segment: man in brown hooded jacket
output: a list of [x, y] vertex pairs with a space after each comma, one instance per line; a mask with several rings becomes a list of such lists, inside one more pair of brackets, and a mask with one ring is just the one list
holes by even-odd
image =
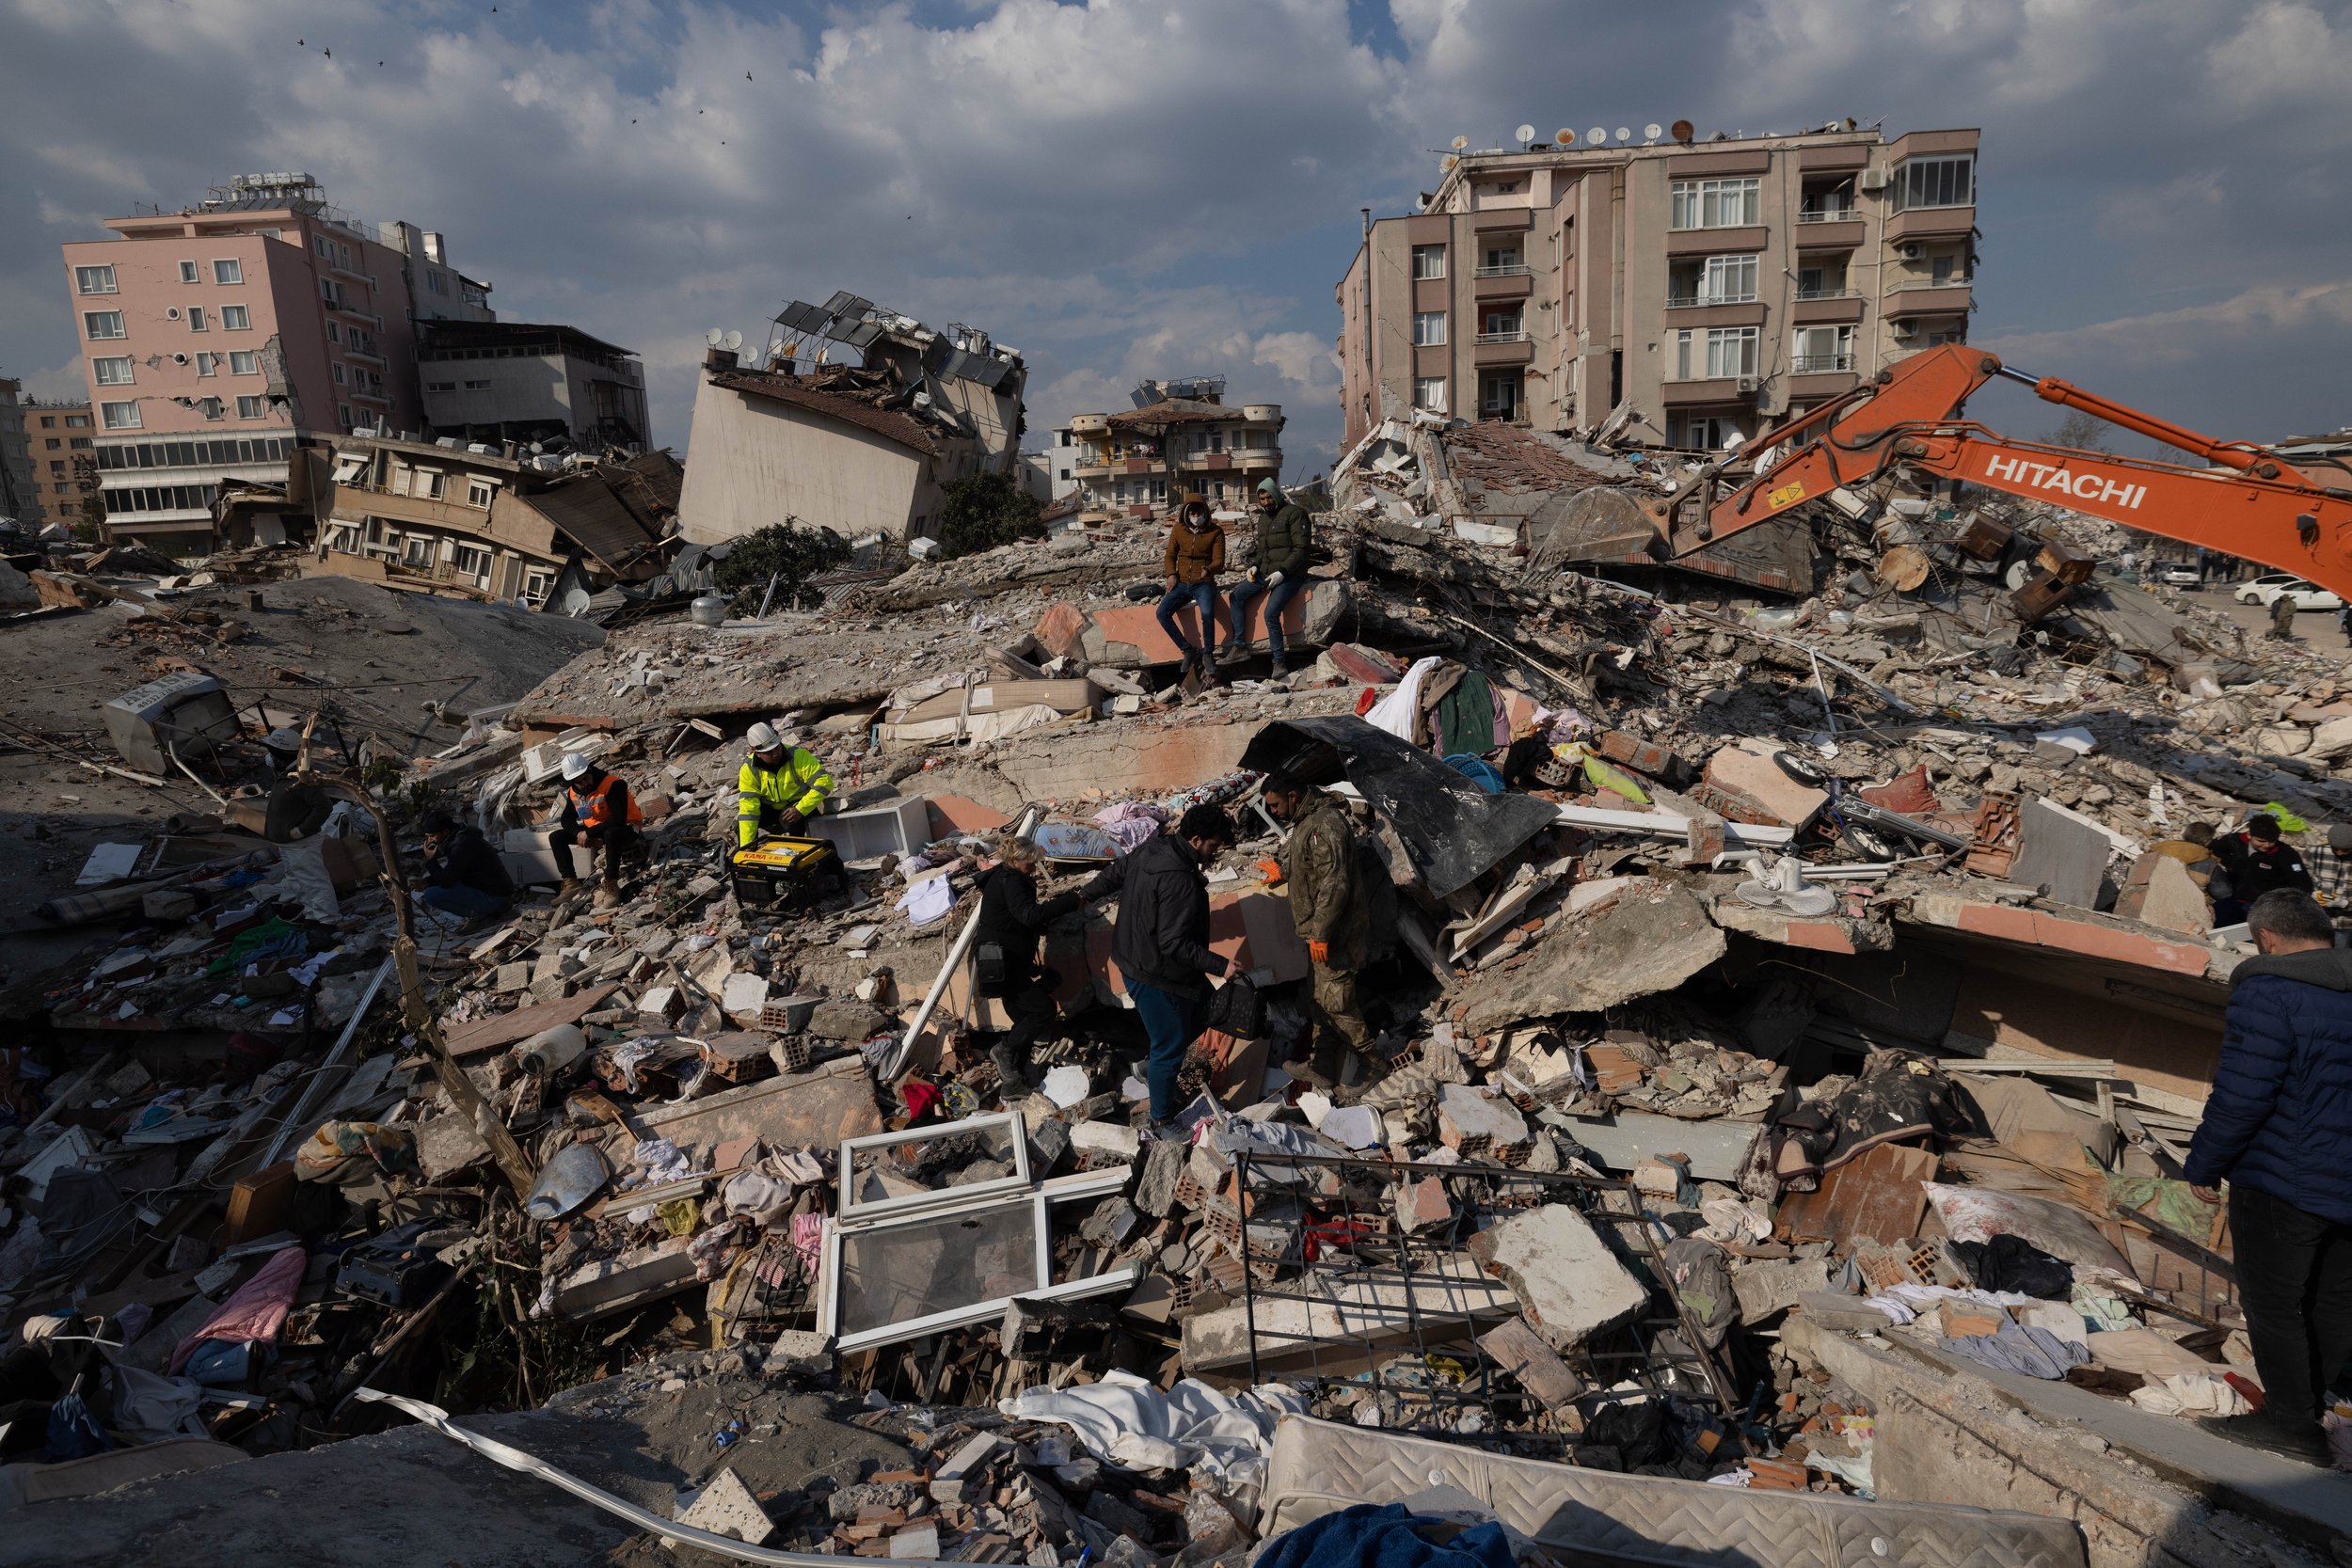
[[[1217, 577], [1226, 564], [1226, 535], [1211, 516], [1203, 497], [1195, 491], [1185, 495], [1166, 544], [1163, 564], [1167, 589], [1155, 613], [1159, 625], [1182, 652], [1184, 669], [1188, 673], [1197, 666], [1203, 681], [1213, 685], [1218, 680], [1214, 660], [1218, 593]], [[1196, 604], [1203, 646], [1195, 649], [1177, 616], [1187, 598]]]

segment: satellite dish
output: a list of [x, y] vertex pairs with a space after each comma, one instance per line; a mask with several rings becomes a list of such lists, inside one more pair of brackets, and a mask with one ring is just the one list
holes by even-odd
[[1607, 129], [1601, 126], [1595, 126], [1585, 131], [1585, 139], [1589, 144], [1597, 145], [1605, 143], [1607, 139]]
[[726, 333], [723, 341], [723, 346], [731, 352], [739, 349], [743, 341], [743, 334], [739, 330], [732, 330]]
[[722, 329], [714, 327], [707, 330], [706, 337], [706, 341], [708, 346], [716, 347], [720, 344], [723, 336]]
[[1441, 166], [1447, 169], [1454, 167], [1458, 163], [1458, 157], [1449, 155], [1443, 159]]
[[1576, 134], [1572, 129], [1564, 127], [1555, 132], [1554, 140], [1557, 145], [1565, 147], [1573, 145], [1576, 139]]
[[1677, 119], [1670, 128], [1670, 133], [1675, 140], [1687, 145], [1693, 139], [1695, 127], [1688, 119]]
[[1617, 128], [1614, 134], [1616, 141], [1622, 144], [1630, 140], [1631, 134], [1629, 128], [1621, 126]]
[[1657, 140], [1662, 133], [1662, 128], [1657, 122], [1650, 122], [1644, 127], [1644, 135], [1646, 140], [1653, 142]]
[[1465, 135], [1456, 135], [1452, 141], [1450, 145], [1457, 152], [1466, 149], [1469, 144], [1469, 138]]
[[1523, 123], [1515, 130], [1515, 139], [1523, 145], [1534, 139], [1535, 133], [1534, 128], [1532, 123]]

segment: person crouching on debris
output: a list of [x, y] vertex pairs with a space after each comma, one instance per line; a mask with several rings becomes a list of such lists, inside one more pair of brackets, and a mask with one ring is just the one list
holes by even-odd
[[479, 828], [460, 824], [444, 811], [429, 812], [422, 823], [425, 886], [416, 894], [418, 903], [457, 917], [471, 926], [504, 913], [510, 907], [515, 887], [502, 863]]
[[1030, 1063], [1034, 1044], [1060, 1016], [1054, 996], [1061, 976], [1039, 964], [1040, 935], [1049, 924], [1079, 908], [1083, 895], [1075, 890], [1043, 901], [1037, 897], [1037, 878], [1042, 856], [1035, 842], [1008, 833], [999, 836], [994, 847], [998, 863], [979, 879], [980, 904], [973, 944], [975, 987], [979, 995], [1001, 1001], [1012, 1023], [989, 1054], [997, 1071], [1001, 1093], [1008, 1104], [1033, 1085]]
[[2297, 608], [2292, 595], [2283, 590], [2274, 597], [2270, 606], [2271, 631], [2269, 635], [2275, 639], [2292, 641], [2294, 634], [2294, 619]]
[[271, 843], [284, 844], [310, 837], [321, 831], [334, 807], [335, 800], [320, 788], [296, 782], [296, 772], [304, 737], [294, 729], [279, 727], [265, 737], [263, 744], [269, 773], [268, 792], [265, 799], [263, 836]]
[[2352, 1356], [2352, 951], [2337, 949], [2328, 913], [2301, 891], [2274, 890], [2254, 900], [2246, 917], [2261, 954], [2234, 970], [2220, 1050], [2209, 1096], [2184, 1165], [2184, 1178], [2208, 1203], [2223, 1201], [2216, 1189], [2225, 1180], [2242, 1310], [2265, 1401], [2260, 1413], [2200, 1422], [2219, 1434], [2326, 1467], [2331, 1461], [2321, 1417], [2327, 1388]]
[[1108, 866], [1079, 890], [1082, 903], [1117, 894], [1120, 902], [1113, 928], [1112, 954], [1151, 1042], [1147, 1075], [1152, 1134], [1169, 1134], [1179, 1111], [1177, 1079], [1187, 1051], [1201, 1030], [1211, 974], [1230, 979], [1241, 974], [1239, 963], [1220, 958], [1209, 948], [1209, 907], [1204, 866], [1237, 840], [1232, 820], [1216, 806], [1201, 804], [1188, 808], [1171, 832], [1152, 838]]
[[601, 858], [601, 874], [594, 902], [596, 908], [612, 908], [620, 902], [619, 864], [623, 856], [634, 850], [640, 836], [636, 828], [644, 818], [626, 782], [578, 752], [565, 754], [561, 768], [566, 786], [554, 840], [565, 875], [558, 895], [577, 892], [580, 880], [567, 858], [575, 846]]
[[1356, 836], [1343, 807], [1332, 797], [1290, 775], [1276, 771], [1265, 778], [1261, 794], [1270, 815], [1290, 829], [1280, 855], [1293, 920], [1312, 962], [1311, 1008], [1314, 1037], [1310, 1062], [1285, 1065], [1289, 1074], [1329, 1095], [1340, 1086], [1345, 1069], [1344, 1053], [1352, 1052], [1364, 1059], [1366, 1085], [1384, 1074], [1387, 1064], [1371, 1046], [1372, 1031], [1361, 1011], [1357, 980], [1370, 946], [1372, 900], [1368, 890], [1359, 884]]
[[775, 728], [765, 722], [755, 722], [746, 735], [750, 752], [739, 773], [738, 848], [753, 847], [765, 836], [793, 834], [819, 811], [834, 786], [833, 778], [814, 752], [787, 742]]
[[[1197, 669], [1203, 683], [1213, 685], [1218, 681], [1215, 664], [1218, 576], [1226, 564], [1226, 537], [1223, 529], [1213, 520], [1204, 498], [1195, 491], [1184, 494], [1177, 521], [1172, 525], [1164, 551], [1165, 592], [1155, 612], [1158, 624], [1181, 651], [1183, 669], [1187, 673]], [[1177, 615], [1186, 599], [1196, 603], [1202, 646], [1196, 650], [1188, 641]]]
[[1286, 500], [1273, 478], [1261, 481], [1255, 493], [1259, 511], [1254, 563], [1249, 580], [1233, 588], [1227, 597], [1231, 610], [1230, 659], [1244, 657], [1251, 644], [1245, 628], [1248, 604], [1262, 592], [1265, 595], [1263, 617], [1271, 659], [1271, 677], [1279, 678], [1288, 673], [1280, 617], [1291, 597], [1307, 588], [1312, 529], [1308, 513], [1298, 503]]
[[2246, 918], [2246, 911], [2263, 894], [2281, 889], [2307, 894], [2313, 892], [2313, 880], [2299, 851], [2282, 842], [2279, 818], [2265, 812], [2251, 816], [2240, 832], [2214, 841], [2211, 847], [2228, 882], [2227, 895], [2214, 897], [2216, 924], [2233, 925]]

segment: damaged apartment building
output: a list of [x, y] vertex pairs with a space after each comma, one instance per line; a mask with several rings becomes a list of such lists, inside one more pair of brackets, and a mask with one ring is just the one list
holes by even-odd
[[1026, 369], [1020, 353], [975, 327], [952, 324], [943, 331], [842, 291], [818, 307], [794, 300], [774, 321], [774, 335], [761, 353], [743, 355], [740, 333], [712, 337], [696, 390], [690, 445], [694, 457], [680, 503], [681, 532], [690, 544], [713, 545], [787, 520], [831, 530], [854, 542], [918, 540], [937, 532], [946, 485], [983, 473], [1013, 474], [1018, 467]]
[[1079, 520], [1089, 523], [1157, 516], [1185, 492], [1199, 492], [1219, 510], [1244, 508], [1248, 492], [1263, 479], [1279, 479], [1281, 467], [1280, 435], [1285, 421], [1279, 404], [1265, 403], [1227, 404], [1223, 377], [1144, 380], [1131, 395], [1134, 406], [1127, 410], [1081, 414], [1053, 432], [1054, 442], [1043, 454], [1051, 500], [1077, 494]]
[[1883, 368], [1928, 346], [1966, 340], [1977, 251], [1974, 129], [1918, 131], [1892, 138], [1847, 119], [1796, 135], [1698, 137], [1688, 120], [1630, 135], [1569, 129], [1516, 149], [1458, 150], [1412, 215], [1366, 221], [1364, 241], [1337, 289], [1346, 445], [1359, 441], [1394, 407], [1564, 433], [1599, 430], [1648, 446], [1714, 451], [1860, 385]]

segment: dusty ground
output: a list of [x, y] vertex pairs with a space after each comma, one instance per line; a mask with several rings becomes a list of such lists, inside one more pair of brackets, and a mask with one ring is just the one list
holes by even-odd
[[[2267, 635], [2270, 627], [2269, 611], [2260, 605], [2241, 605], [2233, 598], [2236, 586], [2216, 584], [2200, 591], [2183, 593], [2183, 603], [2223, 612], [2255, 638]], [[2295, 635], [2306, 647], [2324, 653], [2352, 655], [2352, 640], [2347, 640], [2337, 612], [2304, 611], [2296, 615]]]
[[[174, 628], [120, 605], [0, 626], [0, 721], [44, 736], [95, 742], [102, 761], [119, 762], [104, 740], [102, 709], [108, 701], [164, 673], [168, 659], [183, 659], [221, 678], [242, 707], [259, 702], [288, 716], [333, 704], [352, 734], [372, 730], [397, 740], [403, 752], [435, 750], [454, 742], [467, 711], [511, 701], [605, 634], [586, 623], [449, 599], [407, 594], [331, 577], [266, 586], [261, 611], [246, 609], [245, 589], [209, 588], [168, 602], [167, 609], [217, 613], [243, 634], [225, 641], [209, 627]], [[148, 834], [173, 814], [211, 814], [216, 803], [192, 782], [159, 790], [87, 771], [55, 754], [9, 748], [0, 760], [0, 936], [34, 926], [33, 906], [70, 884], [94, 843]], [[246, 748], [229, 768], [232, 779], [259, 767], [259, 748]], [[447, 723], [423, 709], [425, 702], [444, 703], [460, 724]]]

